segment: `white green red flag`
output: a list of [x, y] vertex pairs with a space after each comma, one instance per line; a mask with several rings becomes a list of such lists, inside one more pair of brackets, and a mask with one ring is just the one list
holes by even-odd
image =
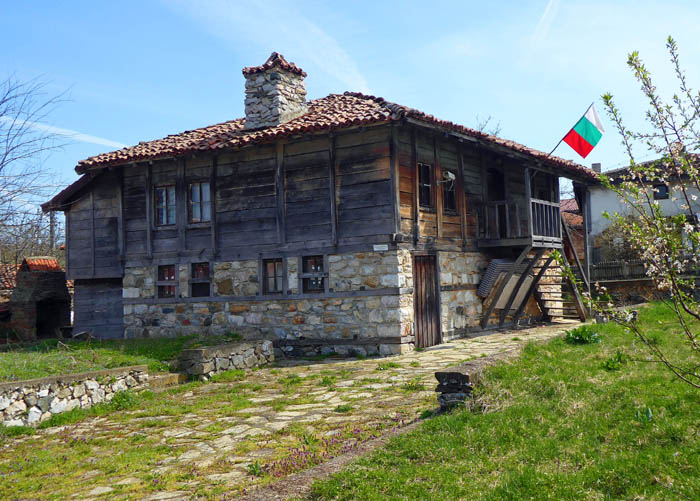
[[596, 111], [593, 104], [591, 105], [583, 116], [566, 135], [563, 140], [580, 155], [585, 158], [600, 140], [604, 131], [602, 124]]

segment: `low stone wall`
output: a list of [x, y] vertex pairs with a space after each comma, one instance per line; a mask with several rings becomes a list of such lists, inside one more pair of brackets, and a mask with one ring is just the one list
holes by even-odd
[[185, 350], [181, 352], [179, 360], [180, 369], [184, 371], [189, 375], [207, 378], [217, 373], [232, 369], [247, 369], [264, 365], [274, 360], [274, 354], [273, 343], [267, 339], [254, 341], [231, 343], [222, 345]]
[[111, 401], [116, 392], [143, 388], [148, 386], [147, 366], [141, 365], [52, 377], [0, 383], [0, 420], [5, 426], [34, 425], [46, 420], [53, 415], [79, 408], [88, 408], [98, 403]]

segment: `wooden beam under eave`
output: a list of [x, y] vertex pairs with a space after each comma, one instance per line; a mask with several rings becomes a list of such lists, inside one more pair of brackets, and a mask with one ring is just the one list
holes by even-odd
[[148, 258], [153, 258], [153, 250], [152, 237], [154, 220], [153, 215], [153, 197], [152, 174], [152, 165], [149, 163], [146, 170], [146, 249]]
[[442, 172], [442, 168], [440, 156], [440, 149], [437, 135], [433, 135], [433, 170], [435, 178], [434, 182], [436, 218], [436, 238], [440, 239], [443, 235], [442, 229], [443, 223], [443, 207]]
[[418, 198], [419, 196], [418, 167], [417, 156], [416, 133], [415, 128], [411, 127], [411, 160], [413, 172], [413, 197], [412, 201], [413, 205], [413, 223], [414, 243], [418, 242], [420, 238], [419, 213], [419, 202]]
[[218, 251], [218, 230], [217, 221], [216, 204], [217, 194], [216, 185], [218, 165], [218, 157], [213, 155], [212, 162], [212, 166], [210, 172], [210, 211], [211, 219], [210, 223], [211, 225], [211, 239], [212, 255], [217, 257]]
[[186, 236], [185, 234], [187, 221], [189, 220], [188, 199], [186, 192], [187, 188], [185, 184], [185, 158], [183, 157], [177, 160], [176, 189], [176, 219], [178, 235], [178, 247], [180, 251], [186, 248]]
[[467, 227], [466, 218], [467, 216], [466, 196], [464, 184], [464, 165], [462, 143], [458, 142], [458, 168], [459, 170], [457, 180], [457, 191], [459, 195], [457, 201], [460, 218], [462, 245], [463, 249], [466, 248], [467, 236]]

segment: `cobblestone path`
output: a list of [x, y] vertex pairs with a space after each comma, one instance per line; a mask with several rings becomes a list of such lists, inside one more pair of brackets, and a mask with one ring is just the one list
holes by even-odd
[[467, 340], [458, 340], [420, 352], [386, 358], [278, 362], [277, 366], [248, 372], [224, 373], [208, 384], [190, 383], [179, 387], [138, 396], [136, 403], [121, 411], [72, 424], [38, 431], [35, 435], [5, 441], [0, 452], [0, 498], [57, 498], [189, 499], [193, 498], [230, 499], [258, 484], [269, 482], [347, 451], [391, 428], [400, 427], [437, 408], [434, 372], [440, 368], [522, 346], [528, 341], [549, 339], [564, 331], [561, 325], [498, 333]]

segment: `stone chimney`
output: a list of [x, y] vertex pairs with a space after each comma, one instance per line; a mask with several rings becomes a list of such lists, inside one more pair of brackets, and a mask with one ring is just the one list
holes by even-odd
[[597, 173], [601, 173], [601, 163], [592, 163], [592, 169]]
[[245, 80], [245, 129], [254, 129], [279, 125], [307, 113], [306, 94], [304, 80], [306, 73], [293, 63], [288, 63], [281, 54], [274, 51], [263, 65], [254, 67], [247, 67], [242, 70]]

